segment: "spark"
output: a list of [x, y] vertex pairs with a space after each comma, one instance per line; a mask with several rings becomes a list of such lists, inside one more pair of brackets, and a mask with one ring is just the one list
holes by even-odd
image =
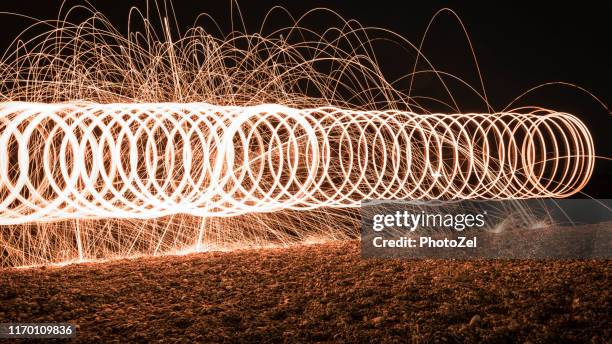
[[[0, 60], [0, 266], [26, 266], [77, 261], [96, 261], [126, 257], [231, 248], [283, 246], [293, 243], [354, 238], [360, 221], [355, 210], [364, 199], [516, 199], [571, 196], [585, 187], [593, 171], [595, 156], [592, 137], [583, 122], [575, 115], [537, 107], [515, 107], [496, 112], [488, 101], [479, 69], [480, 90], [432, 65], [421, 49], [395, 33], [379, 28], [368, 28], [326, 9], [311, 11], [286, 26], [272, 27], [272, 16], [288, 14], [277, 7], [266, 16], [259, 32], [233, 27], [224, 36], [219, 24], [204, 14], [192, 29], [170, 35], [172, 13], [160, 12], [160, 18], [148, 17], [136, 8], [130, 10], [129, 32], [123, 35], [102, 14], [87, 6], [76, 6], [54, 20], [36, 22], [10, 45]], [[395, 44], [393, 59], [413, 58], [413, 72], [393, 81], [382, 73], [385, 54], [378, 54], [375, 47], [388, 42]], [[483, 105], [483, 112], [464, 112], [452, 91], [455, 80]], [[318, 30], [305, 24], [316, 15], [328, 15], [338, 24]], [[419, 94], [419, 77], [427, 75], [434, 81], [424, 89], [437, 88], [432, 94]]]

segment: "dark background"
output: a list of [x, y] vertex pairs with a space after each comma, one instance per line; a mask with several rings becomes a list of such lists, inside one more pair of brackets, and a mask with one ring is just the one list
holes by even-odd
[[[275, 5], [282, 5], [296, 17], [315, 7], [326, 7], [334, 10], [346, 18], [356, 19], [365, 26], [375, 26], [391, 29], [417, 45], [428, 22], [437, 10], [446, 7], [453, 9], [465, 24], [476, 52], [490, 102], [498, 110], [527, 89], [546, 82], [561, 81], [575, 84], [588, 90], [609, 106], [612, 102], [610, 59], [611, 33], [609, 15], [612, 11], [612, 4], [579, 6], [558, 2], [537, 5], [532, 2], [506, 4], [494, 1], [487, 4], [423, 1], [418, 2], [400, 1], [396, 2], [379, 0], [361, 3], [352, 1], [238, 1], [249, 32], [257, 31], [264, 15]], [[522, 105], [535, 105], [576, 114], [592, 129], [598, 156], [612, 157], [612, 118], [608, 111], [586, 94], [576, 89], [553, 87], [537, 91], [523, 101]], [[476, 80], [467, 44], [460, 27], [454, 18], [446, 14], [438, 18], [431, 30], [424, 52], [437, 68], [462, 76], [474, 84]], [[174, 7], [178, 20], [185, 28], [190, 26], [199, 12], [207, 12], [227, 28], [230, 17], [230, 0], [222, 1], [175, 1]], [[42, 19], [51, 19], [57, 16], [61, 1], [44, 1], [4, 0], [0, 3], [0, 11], [20, 13]], [[584, 191], [591, 196], [599, 198], [612, 198], [612, 163], [598, 158], [595, 168], [595, 174]], [[94, 6], [103, 13], [121, 30], [125, 30], [129, 8], [134, 5], [144, 7], [145, 0], [133, 1], [90, 1]], [[0, 48], [5, 49], [13, 38], [30, 23], [22, 18], [2, 15], [0, 19]], [[383, 70], [393, 76], [410, 73], [412, 65], [399, 61], [383, 65]], [[322, 16], [320, 24], [324, 27], [326, 23]], [[83, 2], [69, 1], [70, 5]]]

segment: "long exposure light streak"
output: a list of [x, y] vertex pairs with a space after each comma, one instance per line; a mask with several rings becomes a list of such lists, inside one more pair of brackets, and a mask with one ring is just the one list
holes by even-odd
[[[237, 20], [218, 21], [203, 13], [188, 27], [179, 22], [165, 1], [159, 0], [129, 11], [126, 31], [89, 5], [64, 7], [55, 20], [38, 20], [19, 15], [24, 22], [33, 21], [0, 56], [0, 266], [22, 266], [134, 256], [313, 242], [358, 237], [360, 222], [358, 207], [365, 199], [431, 200], [561, 198], [580, 192], [590, 179], [597, 156], [591, 134], [583, 122], [589, 113], [572, 114], [524, 104], [528, 91], [500, 109], [491, 104], [466, 28], [451, 10], [444, 9], [435, 14], [419, 45], [385, 28], [365, 27], [328, 9], [314, 9], [297, 18], [278, 6], [269, 11], [256, 31], [250, 31]], [[435, 66], [422, 49], [431, 24], [446, 12], [464, 32], [473, 59], [461, 77]], [[478, 80], [477, 87], [466, 80]]]
[[321, 207], [356, 207], [365, 199], [433, 199], [566, 197], [580, 190], [590, 178], [594, 162], [593, 142], [587, 129], [575, 116], [563, 113], [436, 114], [424, 115], [399, 111], [359, 111], [329, 107], [298, 109], [272, 104], [253, 106], [217, 106], [205, 103], [95, 104], [84, 103], [50, 104], [17, 102], [0, 104], [0, 138], [0, 225], [75, 218], [131, 218], [146, 219], [181, 213], [199, 216], [230, 216], [253, 212], [311, 209]]

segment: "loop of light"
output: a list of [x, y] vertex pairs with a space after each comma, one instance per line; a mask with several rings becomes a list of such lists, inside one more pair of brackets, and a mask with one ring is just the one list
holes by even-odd
[[566, 197], [580, 190], [589, 180], [594, 166], [594, 149], [591, 136], [582, 122], [567, 113], [422, 114], [400, 111], [358, 111], [332, 107], [300, 109], [268, 104], [253, 106], [219, 106], [203, 103], [102, 104], [82, 103], [43, 104], [39, 103], [9, 102], [0, 104], [0, 225], [79, 218], [151, 218], [180, 213], [202, 216], [229, 216], [252, 212], [269, 212], [287, 209], [301, 210], [322, 207], [356, 207], [365, 199], [450, 199], [481, 198], [514, 199], [541, 197]]

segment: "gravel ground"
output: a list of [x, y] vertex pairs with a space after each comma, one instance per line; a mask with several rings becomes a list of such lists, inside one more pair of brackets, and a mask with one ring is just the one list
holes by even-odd
[[0, 270], [0, 322], [67, 322], [78, 324], [76, 342], [145, 342], [162, 340], [166, 342], [221, 341], [244, 342], [303, 342], [307, 341], [358, 342], [380, 341], [391, 342], [582, 342], [603, 343], [612, 341], [611, 318], [611, 284], [612, 265], [610, 261], [524, 261], [492, 260], [468, 261], [438, 260], [394, 260], [360, 259], [358, 241], [276, 249], [240, 251], [227, 253], [210, 253], [41, 268]]

